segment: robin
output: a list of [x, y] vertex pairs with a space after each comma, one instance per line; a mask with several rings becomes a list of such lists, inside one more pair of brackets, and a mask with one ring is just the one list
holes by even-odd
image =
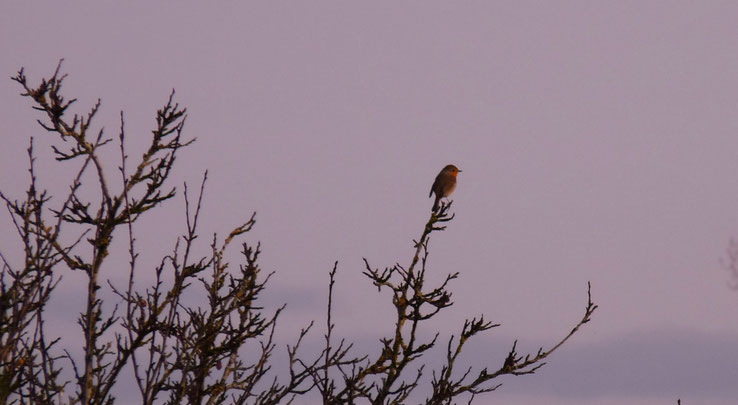
[[456, 178], [458, 173], [462, 171], [453, 165], [446, 165], [437, 176], [430, 191], [429, 198], [434, 192], [436, 196], [432, 210], [435, 213], [438, 209], [441, 198], [447, 197], [452, 194], [456, 187]]

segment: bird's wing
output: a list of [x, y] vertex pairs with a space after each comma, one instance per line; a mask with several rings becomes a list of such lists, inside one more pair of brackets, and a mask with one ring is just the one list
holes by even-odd
[[429, 194], [429, 199], [433, 194], [435, 189], [436, 190], [437, 190], [441, 176], [439, 172], [439, 175], [437, 175], [431, 188]]

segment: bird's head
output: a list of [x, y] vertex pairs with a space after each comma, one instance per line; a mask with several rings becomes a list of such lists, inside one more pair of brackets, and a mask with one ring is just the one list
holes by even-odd
[[462, 170], [458, 169], [455, 165], [449, 164], [451, 165], [447, 165], [443, 170], [444, 173], [447, 173], [452, 175], [455, 176], [460, 172], [462, 172]]

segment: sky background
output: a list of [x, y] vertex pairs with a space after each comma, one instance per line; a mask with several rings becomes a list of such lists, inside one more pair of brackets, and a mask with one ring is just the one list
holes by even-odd
[[[94, 3], [4, 2], [0, 5], [0, 190], [21, 199], [26, 185], [28, 136], [36, 137], [40, 185], [61, 192], [74, 169], [51, 161], [50, 145], [56, 141], [34, 122], [40, 117], [10, 78], [22, 66], [33, 84], [50, 75], [62, 57], [66, 96], [78, 98], [75, 112], [86, 112], [99, 96], [103, 101], [97, 124], [115, 137], [121, 110], [125, 112], [129, 155], [138, 157], [154, 126], [154, 114], [175, 87], [177, 100], [189, 109], [185, 135], [198, 141], [181, 155], [172, 185], [198, 184], [206, 168], [209, 172], [202, 223], [202, 252], [212, 232], [226, 233], [257, 211], [257, 226], [245, 240], [263, 243], [262, 268], [276, 272], [264, 298], [267, 309], [288, 303], [277, 333], [285, 343], [313, 318], [323, 326], [328, 270], [339, 260], [335, 315], [339, 333], [371, 352], [391, 329], [389, 300], [361, 276], [363, 256], [375, 267], [408, 264], [433, 202], [426, 197], [437, 171], [450, 162], [462, 169], [453, 201], [454, 222], [431, 238], [429, 274], [436, 281], [457, 270], [461, 277], [451, 285], [456, 303], [436, 320], [443, 341], [460, 330], [464, 318], [481, 315], [503, 325], [472, 342], [464, 361], [499, 368], [512, 341], [519, 337], [522, 351], [556, 343], [583, 315], [588, 280], [599, 308], [593, 319], [534, 376], [505, 379], [502, 389], [478, 399], [478, 403], [547, 404], [675, 404], [733, 404], [738, 394], [738, 291], [729, 288], [730, 276], [721, 265], [730, 239], [738, 235], [738, 3], [729, 1], [403, 2], [159, 2]], [[153, 267], [184, 230], [182, 194], [158, 214], [143, 219], [136, 231], [143, 250], [140, 265]], [[72, 319], [82, 306], [77, 274], [67, 273], [58, 293], [52, 324], [61, 335], [80, 338]], [[0, 217], [0, 251], [9, 256], [18, 246], [7, 215]], [[124, 259], [110, 261], [104, 275], [116, 283], [126, 279]], [[109, 151], [110, 167], [118, 167], [116, 145]], [[126, 401], [137, 402], [131, 391], [118, 394]]]

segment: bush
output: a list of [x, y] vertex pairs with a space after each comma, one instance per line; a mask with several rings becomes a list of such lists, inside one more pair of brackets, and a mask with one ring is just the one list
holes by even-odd
[[[394, 333], [381, 339], [381, 352], [376, 356], [356, 354], [352, 344], [333, 336], [332, 299], [337, 263], [330, 272], [324, 348], [309, 358], [298, 352], [302, 341], [313, 326], [311, 322], [287, 348], [287, 370], [273, 370], [275, 325], [284, 307], [268, 314], [257, 302], [269, 279], [258, 265], [260, 246], [240, 242], [241, 263], [236, 270], [223, 258], [227, 250], [255, 225], [255, 215], [231, 231], [224, 239], [214, 235], [207, 256], [194, 257], [207, 171], [194, 201], [185, 183], [186, 231], [155, 269], [155, 282], [142, 290], [133, 284], [139, 267], [134, 225], [145, 213], [160, 208], [177, 193], [167, 184], [179, 151], [194, 142], [182, 137], [187, 111], [174, 102], [174, 91], [156, 115], [156, 126], [145, 153], [132, 165], [126, 153], [124, 117], [121, 113], [119, 137], [120, 159], [118, 168], [110, 167], [99, 152], [114, 140], [91, 130], [100, 101], [87, 114], [70, 116], [68, 109], [76, 100], [66, 101], [61, 92], [65, 75], [60, 74], [61, 62], [51, 77], [34, 86], [30, 85], [22, 68], [14, 78], [44, 117], [38, 124], [57, 137], [58, 145], [52, 147], [57, 161], [76, 163], [77, 173], [60, 205], [52, 206], [48, 192], [37, 189], [33, 137], [28, 150], [30, 181], [24, 198], [17, 200], [1, 192], [23, 247], [22, 264], [15, 266], [0, 253], [3, 264], [0, 288], [0, 403], [64, 403], [105, 404], [114, 403], [113, 388], [120, 384], [123, 368], [131, 367], [142, 403], [238, 403], [269, 404], [286, 403], [306, 393], [318, 393], [325, 404], [371, 403], [376, 404], [404, 403], [416, 389], [430, 388], [425, 404], [448, 404], [464, 395], [472, 401], [477, 394], [496, 390], [498, 376], [531, 374], [544, 365], [543, 361], [589, 320], [596, 308], [589, 293], [584, 315], [563, 339], [548, 349], [525, 355], [518, 354], [515, 342], [500, 367], [458, 370], [457, 360], [469, 339], [498, 325], [481, 318], [466, 319], [458, 335], [445, 342], [446, 354], [442, 364], [429, 364], [426, 354], [437, 345], [439, 334], [427, 340], [418, 335], [419, 326], [453, 304], [448, 286], [459, 274], [449, 274], [439, 286], [424, 285], [430, 234], [444, 229], [454, 216], [449, 214], [451, 203], [445, 203], [426, 222], [408, 267], [397, 265], [383, 270], [373, 269], [365, 258], [365, 275], [395, 307]], [[82, 272], [88, 284], [79, 292], [87, 298], [77, 322], [84, 337], [80, 344], [83, 355], [76, 359], [69, 351], [77, 342], [62, 341], [57, 332], [46, 326], [45, 309], [64, 271]], [[105, 278], [104, 266], [128, 261], [128, 284], [118, 287]], [[112, 311], [104, 311], [101, 290], [105, 283], [119, 300]], [[205, 293], [205, 302], [195, 305], [181, 299], [185, 291], [200, 287]], [[113, 242], [126, 245], [128, 259], [110, 257]], [[245, 361], [245, 344], [257, 342], [258, 354]], [[121, 184], [115, 188], [107, 177], [118, 170]], [[73, 379], [69, 380], [62, 372], [63, 364], [72, 365]], [[86, 198], [81, 190], [96, 190], [100, 198]]]

